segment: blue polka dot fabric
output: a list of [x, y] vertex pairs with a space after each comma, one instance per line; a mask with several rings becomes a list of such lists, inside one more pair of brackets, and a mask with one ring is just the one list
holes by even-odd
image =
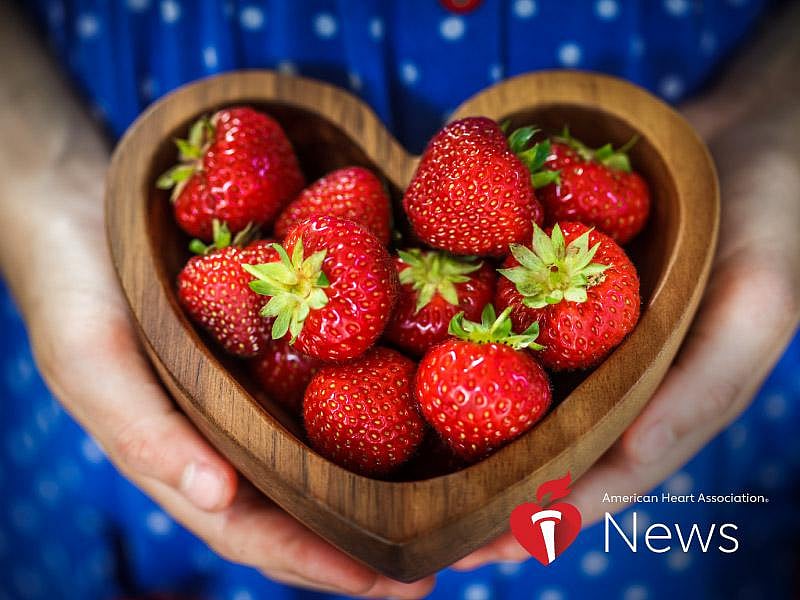
[[[526, 71], [557, 67], [592, 69], [626, 77], [674, 103], [701, 88], [751, 30], [766, 3], [758, 0], [569, 1], [485, 0], [465, 15], [449, 11], [434, 0], [379, 1], [337, 0], [280, 1], [140, 0], [40, 0], [28, 3], [50, 45], [83, 90], [95, 113], [118, 136], [148, 103], [189, 80], [235, 68], [266, 67], [327, 80], [361, 95], [411, 150], [419, 150], [457, 104], [494, 81]], [[0, 326], [5, 336], [0, 351], [0, 489], [4, 490], [0, 518], [0, 599], [101, 599], [157, 592], [176, 592], [187, 598], [238, 600], [327, 597], [271, 583], [253, 570], [224, 562], [116, 472], [95, 442], [68, 416], [49, 393], [36, 370], [24, 328], [7, 290], [0, 285]], [[766, 494], [772, 501], [762, 505], [638, 505], [616, 518], [630, 535], [635, 511], [640, 532], [651, 522], [708, 524], [730, 521], [739, 525], [741, 548], [734, 554], [671, 551], [663, 554], [633, 553], [619, 545], [604, 553], [602, 526], [585, 530], [565, 556], [546, 569], [536, 563], [491, 565], [470, 573], [443, 572], [432, 598], [467, 600], [567, 600], [599, 596], [624, 600], [688, 598], [792, 598], [800, 515], [795, 510], [800, 462], [800, 378], [800, 339], [794, 341], [748, 411], [653, 493], [741, 492]]]

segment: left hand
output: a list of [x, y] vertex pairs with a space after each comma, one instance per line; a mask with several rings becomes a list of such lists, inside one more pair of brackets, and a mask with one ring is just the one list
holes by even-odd
[[[693, 325], [675, 361], [649, 404], [615, 445], [574, 485], [568, 501], [578, 507], [587, 526], [606, 513], [623, 507], [600, 503], [605, 492], [630, 494], [647, 492], [674, 473], [746, 408], [790, 340], [800, 320], [800, 147], [787, 137], [800, 129], [800, 111], [793, 109], [778, 118], [772, 112], [760, 120], [749, 119], [725, 130], [712, 140], [711, 147], [719, 170], [722, 204], [719, 246], [707, 290]], [[454, 564], [454, 568], [468, 571], [489, 562], [522, 560], [530, 557], [509, 532]], [[701, 132], [713, 126], [714, 106], [697, 103], [687, 115]]]

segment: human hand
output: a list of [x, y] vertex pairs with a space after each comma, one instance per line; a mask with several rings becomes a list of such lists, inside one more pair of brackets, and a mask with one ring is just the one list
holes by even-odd
[[[629, 494], [651, 490], [690, 459], [746, 407], [794, 334], [800, 319], [800, 154], [797, 142], [788, 138], [800, 127], [800, 110], [790, 109], [761, 118], [749, 118], [718, 133], [710, 142], [720, 176], [722, 204], [719, 244], [708, 287], [695, 320], [677, 358], [649, 404], [615, 445], [573, 486], [569, 501], [579, 507], [586, 525], [621, 507], [600, 503], [605, 492]], [[455, 569], [470, 570], [489, 562], [522, 560], [530, 557], [508, 532], [455, 564]], [[714, 102], [698, 102], [688, 109], [687, 116], [701, 132], [713, 131], [719, 123]]]
[[[113, 463], [125, 476], [224, 558], [257, 568], [268, 578], [298, 586], [364, 597], [420, 597], [431, 587], [432, 578], [408, 586], [383, 577], [335, 549], [248, 485], [237, 486], [237, 474], [233, 467], [209, 445], [165, 394], [143, 354], [113, 272], [105, 240], [101, 200], [104, 157], [94, 166], [74, 165], [68, 180], [47, 181], [48, 198], [29, 203], [25, 216], [18, 220], [2, 263], [27, 324], [35, 356], [47, 384], [64, 406], [102, 446]], [[25, 193], [38, 194], [32, 183], [25, 186]], [[38, 223], [47, 223], [47, 228], [37, 228]]]

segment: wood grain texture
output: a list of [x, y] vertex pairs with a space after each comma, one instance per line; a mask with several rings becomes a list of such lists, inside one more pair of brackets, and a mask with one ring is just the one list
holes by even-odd
[[406, 470], [401, 481], [372, 480], [347, 471], [318, 456], [303, 442], [301, 429], [279, 406], [262, 397], [239, 364], [211, 348], [178, 308], [174, 288], [175, 276], [187, 258], [186, 237], [175, 227], [166, 194], [154, 189], [155, 177], [174, 161], [175, 153], [170, 140], [198, 116], [229, 104], [251, 104], [279, 119], [295, 146], [308, 180], [348, 163], [368, 166], [384, 176], [396, 201], [410, 179], [418, 159], [406, 153], [367, 106], [343, 90], [305, 79], [258, 70], [224, 75], [186, 86], [158, 102], [139, 118], [116, 148], [107, 183], [107, 228], [113, 259], [145, 346], [159, 374], [181, 408], [246, 477], [284, 509], [344, 551], [385, 574], [407, 582], [442, 569], [505, 530], [512, 508], [531, 499], [538, 484], [568, 472], [579, 478], [621, 434], [650, 398], [676, 353], [698, 305], [708, 274], [717, 234], [719, 202], [715, 171], [705, 147], [680, 115], [638, 87], [613, 78], [576, 72], [558, 71], [523, 75], [493, 86], [464, 103], [453, 116], [481, 115], [558, 130], [567, 122], [575, 134], [592, 144], [609, 141], [619, 145], [636, 133], [642, 137], [632, 152], [633, 165], [646, 177], [653, 191], [653, 212], [647, 228], [629, 250], [642, 276], [643, 313], [639, 325], [619, 348], [591, 373], [555, 378], [558, 405], [536, 428], [484, 460], [460, 471], [438, 475], [423, 468]]

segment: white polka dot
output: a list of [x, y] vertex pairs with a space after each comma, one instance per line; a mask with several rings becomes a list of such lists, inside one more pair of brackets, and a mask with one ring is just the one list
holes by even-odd
[[561, 65], [567, 67], [573, 67], [579, 64], [581, 60], [581, 54], [582, 54], [580, 46], [573, 42], [566, 42], [559, 47], [558, 52], [558, 59]]
[[535, 0], [515, 0], [513, 7], [513, 12], [518, 18], [525, 19], [532, 17], [537, 13], [537, 6]]
[[282, 73], [292, 75], [297, 74], [297, 66], [291, 61], [285, 60], [277, 63], [277, 70]]
[[13, 431], [6, 436], [6, 441], [10, 457], [13, 462], [17, 464], [22, 464], [28, 462], [36, 456], [37, 450], [36, 440], [30, 432], [22, 430], [23, 431]]
[[489, 600], [491, 597], [491, 590], [486, 584], [480, 583], [474, 583], [469, 585], [464, 589], [463, 596], [464, 600]]
[[363, 82], [360, 75], [355, 72], [350, 72], [348, 75], [349, 84], [352, 89], [356, 91], [361, 90], [363, 86]]
[[730, 447], [734, 449], [742, 448], [745, 445], [748, 438], [748, 433], [747, 428], [743, 425], [739, 423], [733, 425], [728, 429], [727, 436], [727, 440]]
[[167, 534], [171, 531], [173, 523], [171, 519], [166, 514], [161, 511], [156, 510], [149, 513], [146, 518], [147, 529], [155, 535], [162, 536]]
[[245, 6], [240, 12], [240, 23], [242, 27], [248, 30], [257, 30], [263, 27], [264, 23], [264, 14], [260, 7], [253, 6]]
[[114, 568], [114, 561], [111, 553], [104, 549], [97, 552], [88, 559], [85, 569], [97, 580], [102, 580], [112, 573]]
[[17, 392], [22, 392], [27, 390], [34, 381], [35, 370], [32, 358], [26, 353], [22, 353], [10, 359], [5, 365], [4, 374], [4, 379], [9, 388]]
[[788, 405], [786, 397], [780, 393], [774, 393], [767, 397], [764, 404], [764, 412], [767, 417], [771, 419], [779, 419], [785, 415]]
[[78, 509], [75, 518], [75, 522], [80, 531], [87, 535], [96, 535], [100, 530], [103, 523], [103, 519], [98, 511], [90, 507], [82, 507]]
[[502, 65], [498, 64], [492, 64], [489, 69], [489, 79], [492, 81], [498, 81], [503, 78], [504, 73], [504, 69]]
[[630, 586], [624, 591], [623, 596], [623, 600], [647, 600], [649, 595], [647, 589], [641, 585], [636, 584]]
[[375, 17], [370, 20], [369, 25], [369, 33], [373, 40], [377, 41], [382, 39], [384, 34], [384, 26], [383, 21], [380, 17]]
[[94, 464], [98, 464], [104, 461], [105, 457], [105, 454], [95, 440], [88, 436], [83, 439], [81, 443], [81, 451], [85, 459], [89, 462]]
[[76, 30], [79, 37], [83, 39], [90, 39], [95, 37], [99, 31], [100, 26], [99, 21], [95, 15], [90, 13], [86, 13], [79, 16], [76, 22]]
[[166, 23], [171, 24], [176, 22], [180, 19], [181, 13], [181, 5], [175, 0], [162, 0], [160, 7], [161, 19]]
[[661, 80], [658, 87], [661, 94], [666, 100], [676, 100], [683, 94], [685, 87], [682, 78], [676, 75], [668, 75]]
[[606, 555], [599, 551], [592, 551], [585, 554], [581, 561], [581, 569], [586, 575], [595, 576], [602, 574], [608, 568], [608, 559]]
[[41, 553], [42, 561], [46, 568], [56, 573], [62, 573], [69, 568], [69, 556], [62, 545], [53, 541], [48, 541], [41, 545]]
[[[652, 523], [652, 519], [649, 513], [640, 510], [636, 510], [637, 520], [637, 529], [641, 531], [646, 530], [648, 526]], [[630, 521], [631, 527], [629, 531], [633, 532], [632, 531], [632, 511]]]
[[689, 0], [664, 0], [664, 8], [668, 14], [678, 17], [685, 16], [688, 12], [690, 7]]
[[401, 64], [400, 69], [400, 74], [402, 81], [409, 85], [412, 85], [418, 81], [420, 76], [419, 71], [416, 65], [412, 62], [406, 61]]
[[646, 47], [644, 40], [639, 36], [632, 36], [629, 42], [629, 51], [632, 56], [636, 57], [640, 57], [644, 54]]
[[669, 568], [673, 571], [682, 571], [689, 567], [692, 561], [691, 555], [680, 550], [673, 550], [667, 557], [667, 563]]
[[18, 531], [29, 532], [37, 528], [40, 520], [39, 514], [31, 503], [26, 501], [18, 501], [12, 504], [9, 514], [12, 524]]
[[203, 51], [203, 60], [204, 64], [207, 69], [215, 69], [218, 65], [218, 56], [216, 48], [212, 46], [208, 46]]
[[595, 12], [598, 17], [603, 20], [613, 20], [619, 15], [619, 5], [617, 0], [597, 0], [595, 7]]
[[231, 596], [231, 600], [254, 600], [253, 594], [249, 591], [245, 589], [239, 589], [234, 591]]
[[783, 469], [779, 465], [772, 463], [761, 466], [758, 475], [758, 481], [764, 486], [768, 488], [773, 488], [779, 485], [782, 481], [784, 477]]
[[674, 475], [664, 483], [664, 488], [668, 493], [678, 495], [683, 495], [691, 493], [694, 485], [693, 478], [688, 474], [684, 472], [679, 472]]
[[38, 429], [43, 433], [47, 433], [58, 420], [62, 414], [62, 410], [58, 404], [53, 400], [51, 398], [45, 405], [38, 408], [35, 415], [35, 421]]
[[465, 26], [464, 20], [461, 16], [452, 15], [442, 20], [439, 29], [441, 37], [448, 41], [455, 41], [461, 39], [464, 35], [466, 27]]
[[217, 555], [212, 552], [207, 546], [202, 546], [197, 548], [192, 552], [191, 559], [194, 566], [201, 570], [208, 570], [217, 560]]
[[538, 600], [563, 600], [565, 597], [564, 593], [560, 590], [556, 588], [546, 588], [539, 593]]
[[338, 27], [336, 19], [330, 13], [320, 13], [314, 18], [313, 25], [315, 33], [321, 38], [328, 39], [336, 35]]
[[502, 575], [507, 576], [511, 576], [515, 575], [520, 572], [521, 568], [521, 564], [516, 562], [502, 562], [497, 565], [497, 569]]
[[717, 48], [717, 39], [716, 34], [712, 31], [706, 31], [702, 32], [699, 43], [701, 51], [706, 55], [713, 55]]
[[142, 97], [146, 100], [150, 100], [156, 97], [157, 91], [157, 83], [152, 77], [146, 76], [141, 81], [139, 86]]
[[47, 503], [51, 504], [58, 500], [60, 493], [60, 488], [57, 482], [50, 478], [43, 478], [38, 482], [37, 489], [39, 497]]
[[50, 3], [47, 10], [47, 18], [52, 27], [57, 27], [63, 24], [65, 17], [65, 11], [63, 3], [59, 0], [57, 0]]
[[127, 0], [127, 5], [128, 9], [134, 12], [141, 12], [149, 8], [150, 0]]

